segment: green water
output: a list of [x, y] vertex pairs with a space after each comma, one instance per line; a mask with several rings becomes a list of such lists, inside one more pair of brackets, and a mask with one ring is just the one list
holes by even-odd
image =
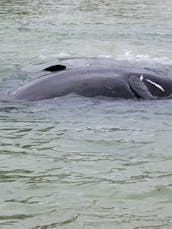
[[71, 1], [61, 0], [57, 1], [49, 0], [0, 0], [0, 7], [0, 94], [3, 99], [0, 100], [0, 228], [5, 229], [13, 228], [20, 229], [47, 229], [52, 228], [67, 229], [71, 228], [82, 229], [117, 229], [172, 229], [172, 223], [172, 116], [172, 100], [156, 101], [116, 101], [85, 98], [73, 95], [47, 101], [33, 102], [17, 102], [6, 100], [4, 95], [20, 85], [26, 80], [33, 77], [33, 72], [40, 69], [45, 63], [54, 62], [59, 58], [83, 56], [108, 57], [134, 62], [145, 61], [150, 64], [165, 64], [172, 65], [172, 2], [168, 0], [124, 0], [119, 1], [101, 0], [90, 1], [78, 0]]

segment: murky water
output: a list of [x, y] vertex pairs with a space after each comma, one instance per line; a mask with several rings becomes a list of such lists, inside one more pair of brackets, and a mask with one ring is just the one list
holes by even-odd
[[172, 227], [172, 101], [116, 101], [85, 98], [73, 95], [47, 101], [33, 102], [20, 102], [8, 101], [2, 96], [22, 84], [24, 80], [33, 76], [25, 70], [32, 72], [41, 69], [42, 65], [62, 57], [91, 56], [113, 57], [117, 59], [126, 59], [130, 61], [143, 61], [159, 65], [159, 63], [172, 65], [172, 2], [168, 0], [124, 0], [118, 1], [102, 0], [92, 1], [76, 0], [72, 1], [60, 0], [0, 0], [0, 78], [1, 82], [0, 125], [0, 228], [34, 229], [59, 228], [93, 229], [98, 228], [141, 229], [145, 228], [168, 229]]

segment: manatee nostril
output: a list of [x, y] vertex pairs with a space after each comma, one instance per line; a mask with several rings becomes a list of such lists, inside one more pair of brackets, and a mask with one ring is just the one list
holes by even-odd
[[48, 67], [42, 70], [47, 71], [53, 72], [60, 71], [61, 71], [66, 69], [66, 66], [62, 65], [55, 65]]

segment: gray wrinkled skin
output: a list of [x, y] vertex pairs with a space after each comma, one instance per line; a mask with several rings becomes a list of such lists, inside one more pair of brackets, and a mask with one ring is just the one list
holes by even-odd
[[[89, 97], [100, 96], [104, 96], [116, 98], [133, 99], [139, 98], [146, 99], [171, 98], [172, 88], [171, 69], [154, 67], [152, 68], [145, 66], [140, 66], [140, 64], [134, 64], [127, 62], [116, 61], [112, 59], [96, 58], [76, 58], [72, 59], [67, 59], [59, 61], [56, 66], [50, 66], [37, 75], [40, 76], [14, 91], [12, 95], [15, 99], [33, 101], [53, 98], [66, 95], [73, 93], [80, 95]], [[64, 67], [64, 70], [60, 69]]]

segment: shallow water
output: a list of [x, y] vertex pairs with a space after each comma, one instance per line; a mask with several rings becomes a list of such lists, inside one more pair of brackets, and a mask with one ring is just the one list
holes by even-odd
[[80, 56], [113, 57], [117, 59], [137, 62], [141, 61], [156, 65], [163, 64], [172, 65], [172, 26], [172, 4], [170, 0], [110, 1], [69, 1], [37, 0], [23, 1], [1, 0], [0, 5], [0, 78], [1, 82], [0, 123], [0, 228], [26, 228], [41, 229], [50, 228], [103, 229], [107, 228], [134, 229], [152, 228], [161, 229], [172, 228], [172, 150], [172, 100], [156, 101], [114, 101], [110, 99], [86, 98], [72, 95], [51, 100], [36, 102], [16, 102], [7, 100], [4, 95], [20, 85], [27, 79], [33, 77], [33, 72], [39, 70], [42, 66], [59, 58]]

